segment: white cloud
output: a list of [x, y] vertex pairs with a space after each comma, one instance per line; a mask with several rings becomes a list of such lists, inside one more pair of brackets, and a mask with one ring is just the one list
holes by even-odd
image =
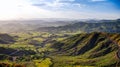
[[[105, 13], [94, 13], [82, 12], [74, 10], [66, 10], [68, 11], [61, 10], [51, 11], [53, 10], [44, 9], [40, 7], [38, 7], [31, 5], [32, 3], [26, 0], [0, 0], [0, 20], [7, 20], [18, 19], [22, 19], [20, 18], [24, 19], [39, 18], [69, 18], [78, 19], [93, 18], [119, 18], [120, 16], [118, 13], [114, 14], [113, 12], [113, 14], [107, 13], [109, 14]], [[59, 8], [66, 6], [70, 6], [70, 7], [72, 6], [79, 7], [77, 6], [81, 7], [82, 5], [78, 3], [79, 4], [75, 3], [74, 4], [66, 3], [62, 3], [58, 1], [54, 1], [53, 3], [49, 2], [46, 2], [47, 6], [54, 7], [61, 7]], [[70, 0], [72, 1], [74, 0]]]
[[54, 1], [63, 2], [74, 2], [76, 0], [56, 0]]
[[90, 0], [93, 2], [97, 2], [106, 1], [108, 0]]
[[57, 9], [61, 8], [60, 9], [62, 8], [69, 7], [81, 7], [79, 8], [84, 7], [86, 6], [84, 4], [76, 3], [72, 3], [76, 0], [55, 0], [51, 2], [45, 1], [40, 1], [40, 2], [36, 4], [32, 4], [35, 6], [44, 7], [48, 7]]
[[41, 18], [53, 16], [52, 15], [53, 12], [39, 8], [31, 5], [28, 1], [20, 0], [0, 0], [0, 20], [4, 20], [15, 19], [24, 18], [22, 19], [36, 18], [34, 17], [38, 18], [37, 17]]
[[115, 19], [120, 17], [120, 14], [119, 14], [115, 13], [117, 14], [111, 13], [112, 14], [107, 13], [93, 12], [85, 12], [71, 11], [65, 11], [67, 12], [61, 11], [57, 11], [57, 13], [59, 13], [63, 19], [64, 18], [77, 19]]

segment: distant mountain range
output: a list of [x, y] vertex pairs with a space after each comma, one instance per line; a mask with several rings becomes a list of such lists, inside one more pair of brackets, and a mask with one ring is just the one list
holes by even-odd
[[54, 33], [57, 32], [80, 32], [78, 31], [83, 32], [91, 32], [95, 31], [110, 32], [120, 32], [120, 19], [116, 20], [71, 20], [55, 19], [57, 20], [53, 19], [45, 19], [43, 20], [18, 20], [4, 21], [0, 21], [0, 32], [8, 32], [6, 33], [13, 32], [20, 32], [33, 31], [37, 31], [52, 32]]
[[8, 32], [6, 33], [13, 32], [22, 32], [20, 31], [25, 32], [27, 32], [25, 31], [36, 29], [40, 27], [50, 27], [54, 26], [55, 27], [62, 26], [72, 23], [72, 21], [62, 20], [54, 20], [50, 19], [52, 20], [48, 19], [45, 19], [41, 20], [16, 20], [4, 21], [0, 21], [0, 32]]
[[86, 33], [93, 32], [112, 32], [112, 33], [116, 32], [120, 32], [120, 19], [116, 20], [97, 20], [99, 21], [95, 20], [81, 21], [77, 21], [72, 24], [64, 25], [66, 26], [52, 27], [41, 27], [35, 30], [38, 31], [53, 32], [80, 32], [78, 31], [83, 32], [88, 32]]

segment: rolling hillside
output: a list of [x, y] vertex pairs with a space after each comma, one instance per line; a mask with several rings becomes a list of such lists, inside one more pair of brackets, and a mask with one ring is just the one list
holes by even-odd
[[[68, 64], [70, 65], [87, 66], [96, 66], [103, 67], [108, 66], [106, 67], [110, 66], [111, 67], [116, 65], [118, 60], [116, 56], [117, 56], [116, 53], [118, 49], [118, 45], [116, 44], [120, 43], [120, 34], [114, 33], [115, 34], [111, 33], [113, 34], [107, 33], [99, 33], [93, 32], [95, 33], [83, 34], [78, 34], [64, 40], [59, 42], [54, 43], [56, 44], [51, 45], [51, 49], [52, 48], [56, 50], [53, 52], [52, 51], [52, 55], [58, 55], [58, 57], [54, 58], [54, 62], [58, 65], [60, 65], [59, 63], [65, 62], [69, 62], [67, 64], [63, 63], [66, 65]], [[63, 56], [64, 59], [59, 62], [58, 58], [61, 57], [61, 60]], [[74, 55], [74, 59], [69, 59], [71, 58], [69, 57], [73, 58]], [[65, 56], [67, 60], [64, 60], [65, 58]], [[109, 38], [107, 37], [108, 35], [109, 37]], [[60, 67], [62, 67], [61, 65]]]
[[[12, 64], [13, 67], [15, 62], [15, 64], [17, 64], [22, 65], [26, 67], [37, 67], [41, 66], [50, 67], [111, 67], [120, 66], [120, 62], [117, 56], [118, 48], [119, 50], [120, 38], [120, 33], [108, 33], [96, 32], [88, 33], [70, 34], [65, 34], [57, 33], [53, 34], [45, 32], [31, 32], [27, 33], [22, 33], [4, 34], [0, 34], [0, 65], [8, 64]], [[15, 59], [14, 61], [14, 57], [18, 57]], [[16, 63], [17, 62], [19, 63]]]
[[0, 44], [8, 44], [16, 42], [15, 41], [15, 37], [11, 36], [7, 34], [0, 34]]

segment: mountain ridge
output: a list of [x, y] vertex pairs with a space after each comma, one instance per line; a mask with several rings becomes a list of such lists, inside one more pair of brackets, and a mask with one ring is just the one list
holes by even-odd
[[88, 32], [86, 33], [93, 32], [106, 32], [115, 33], [120, 32], [120, 20], [101, 20], [103, 21], [99, 23], [95, 23], [83, 22], [84, 21], [80, 22], [82, 21], [71, 24], [69, 24], [64, 26], [54, 27], [41, 27], [35, 30], [36, 31], [52, 32], [70, 32], [71, 33], [80, 31], [78, 32]]
[[[118, 58], [116, 53], [118, 52], [119, 46], [112, 41], [107, 38], [106, 39], [106, 35], [109, 35], [111, 39], [112, 39], [118, 43], [120, 42], [120, 34], [118, 33], [107, 33], [101, 34], [103, 33], [94, 32], [94, 33], [78, 34], [77, 34], [73, 36], [63, 40], [64, 41], [54, 43], [54, 44], [50, 47], [54, 49], [54, 52], [51, 52], [51, 55], [61, 57], [65, 57], [66, 55], [66, 58], [70, 56], [72, 56], [71, 59], [74, 55], [75, 58], [76, 56], [76, 58], [69, 60], [70, 58], [67, 60], [66, 61], [64, 60], [66, 62], [68, 61], [75, 62], [75, 65], [82, 66], [89, 66], [104, 67], [113, 67], [118, 63], [119, 58]], [[54, 62], [58, 62], [58, 58], [54, 58], [57, 59], [57, 60], [54, 60]], [[67, 62], [70, 64], [73, 64], [69, 62]], [[62, 60], [61, 64], [63, 62]], [[84, 60], [79, 60], [82, 59]], [[59, 64], [60, 65], [59, 63], [61, 62], [57, 63]]]

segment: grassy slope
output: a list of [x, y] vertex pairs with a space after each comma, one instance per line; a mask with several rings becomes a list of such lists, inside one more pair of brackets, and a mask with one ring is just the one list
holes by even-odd
[[[41, 59], [33, 59], [31, 60], [35, 60], [28, 64], [28, 66], [29, 67], [29, 65], [34, 66], [35, 66], [34, 64], [39, 67], [48, 67], [52, 65], [53, 63], [53, 67], [84, 67], [93, 67], [110, 66], [115, 66], [118, 60], [115, 55], [118, 48], [117, 46], [107, 39], [106, 38], [105, 36], [99, 33], [93, 33], [87, 34], [83, 33], [85, 34], [77, 34], [68, 38], [64, 37], [66, 38], [61, 39], [59, 39], [63, 37], [53, 38], [53, 40], [59, 41], [54, 44], [51, 42], [49, 46], [47, 46], [47, 48], [39, 48], [40, 51], [44, 51], [45, 53], [45, 49], [47, 51], [50, 49], [52, 49], [50, 54], [50, 58], [47, 58], [41, 61], [42, 57], [39, 58]], [[31, 49], [30, 50], [36, 51], [34, 45], [30, 45], [28, 42], [33, 39], [35, 39], [39, 41], [39, 38], [41, 39], [40, 40], [48, 37], [49, 35], [50, 34], [40, 33], [33, 33], [29, 34], [25, 33], [19, 33], [15, 35], [18, 35], [19, 37], [19, 38], [15, 40], [18, 42], [14, 42], [16, 43], [10, 45], [9, 48], [14, 49], [14, 50], [20, 48], [21, 48], [25, 50]], [[120, 43], [120, 34], [106, 34], [110, 36], [110, 38]], [[7, 45], [3, 44], [0, 45], [2, 47], [8, 48], [8, 47]], [[34, 36], [43, 36], [41, 37], [36, 37]], [[27, 48], [27, 45], [29, 45], [29, 48]], [[32, 55], [34, 57], [38, 57], [33, 55]], [[25, 64], [26, 64], [26, 62], [22, 62]], [[29, 40], [24, 40], [24, 39], [28, 39]], [[31, 38], [32, 37], [34, 37], [36, 38]], [[48, 48], [50, 47], [52, 47], [52, 48]], [[25, 59], [24, 57], [23, 61]], [[53, 50], [54, 48], [54, 51], [52, 51]], [[61, 36], [60, 34], [59, 36]], [[30, 37], [31, 39], [29, 39]], [[10, 61], [9, 63], [11, 63]], [[27, 56], [26, 57], [27, 59]]]
[[[55, 49], [57, 51], [53, 52], [53, 55], [59, 55], [57, 56], [52, 56], [53, 59], [55, 64], [54, 63], [54, 67], [63, 67], [68, 66], [72, 67], [77, 66], [99, 66], [97, 67], [106, 66], [115, 66], [115, 65], [118, 61], [117, 56], [116, 58], [116, 53], [118, 49], [118, 46], [104, 36], [103, 34], [99, 33], [92, 33], [88, 34], [79, 34], [64, 40], [62, 42], [58, 42], [52, 45], [51, 47]], [[109, 34], [105, 33], [111, 37], [109, 38], [116, 40], [114, 41], [119, 42], [120, 36], [119, 38], [119, 34], [115, 33], [117, 34]]]

